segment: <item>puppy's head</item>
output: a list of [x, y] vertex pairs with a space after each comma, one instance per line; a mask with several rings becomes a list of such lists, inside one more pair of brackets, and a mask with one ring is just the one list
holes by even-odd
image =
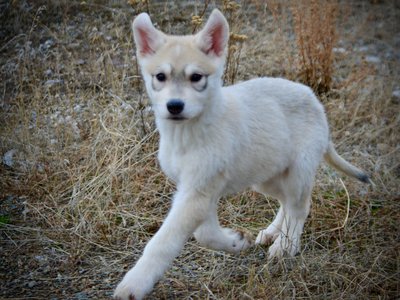
[[225, 60], [226, 47], [229, 36], [229, 30], [227, 21], [220, 11], [215, 8], [203, 29], [195, 35], [187, 36], [169, 36], [156, 29], [153, 25], [149, 16], [145, 13], [138, 15], [133, 22], [132, 26], [137, 52], [137, 56], [151, 102], [157, 118], [179, 121], [200, 117], [212, 104], [213, 93], [218, 93], [220, 86]]

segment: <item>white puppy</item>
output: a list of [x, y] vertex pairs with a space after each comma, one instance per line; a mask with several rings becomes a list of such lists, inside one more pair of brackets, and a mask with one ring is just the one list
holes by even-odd
[[238, 192], [250, 186], [261, 193], [268, 194], [278, 199], [281, 206], [274, 221], [257, 235], [256, 243], [272, 243], [269, 249], [269, 257], [293, 256], [299, 251], [301, 233], [310, 208], [311, 191], [318, 166], [323, 158], [331, 165], [341, 171], [364, 182], [370, 182], [364, 172], [351, 165], [338, 155], [330, 141], [328, 125], [323, 108], [309, 87], [283, 79], [263, 78], [251, 80], [230, 87], [222, 87], [221, 78], [223, 73], [229, 32], [227, 21], [218, 10], [214, 10], [204, 28], [194, 36], [169, 36], [155, 29], [148, 15], [143, 13], [136, 17], [132, 25], [137, 51], [137, 55], [148, 93], [151, 100], [160, 134], [159, 161], [164, 172], [176, 182], [177, 188], [170, 212], [159, 230], [146, 246], [143, 255], [118, 286], [114, 295], [117, 299], [141, 299], [149, 292], [181, 250], [192, 233], [201, 245], [214, 249], [236, 253], [251, 246], [253, 242], [241, 232], [220, 226], [217, 215], [218, 198], [227, 194]]

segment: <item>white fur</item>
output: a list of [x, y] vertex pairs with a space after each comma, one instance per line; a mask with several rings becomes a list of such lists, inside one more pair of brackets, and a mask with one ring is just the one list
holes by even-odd
[[[224, 50], [227, 42], [228, 26], [222, 14], [215, 10], [202, 31], [194, 36], [175, 37], [165, 35], [154, 28], [146, 14], [139, 15], [133, 25], [139, 60], [149, 96], [152, 102], [160, 135], [159, 161], [164, 172], [177, 183], [177, 190], [169, 214], [160, 229], [147, 245], [142, 256], [117, 287], [114, 296], [119, 299], [142, 299], [152, 288], [182, 249], [187, 239], [193, 234], [200, 244], [214, 249], [237, 253], [251, 246], [252, 242], [246, 234], [220, 226], [217, 215], [217, 205], [220, 197], [251, 187], [262, 193], [271, 195], [279, 200], [281, 206], [275, 220], [265, 229], [260, 231], [255, 243], [273, 243], [269, 249], [270, 257], [293, 256], [299, 251], [301, 233], [310, 208], [311, 192], [316, 171], [321, 160], [331, 147], [328, 126], [323, 108], [309, 87], [283, 79], [261, 78], [222, 88], [221, 81], [225, 57]], [[180, 99], [185, 105], [180, 115], [185, 120], [172, 120], [166, 104], [172, 99]], [[199, 83], [192, 83], [189, 76], [194, 73], [206, 74], [206, 89], [199, 91], [204, 85], [205, 76]], [[166, 75], [167, 80], [160, 82], [154, 77], [161, 72]], [[137, 35], [140, 30], [146, 34]], [[150, 40], [143, 42], [147, 35]]]

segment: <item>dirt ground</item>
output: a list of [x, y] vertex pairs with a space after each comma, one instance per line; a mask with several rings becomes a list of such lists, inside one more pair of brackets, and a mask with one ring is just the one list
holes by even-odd
[[[233, 32], [247, 37], [235, 62], [235, 82], [259, 76], [281, 76], [300, 81], [297, 70], [295, 37], [291, 17], [291, 5], [286, 1], [240, 1], [236, 12], [231, 12], [223, 2], [210, 2], [206, 8], [203, 1], [20, 1], [0, 1], [0, 125], [0, 299], [110, 299], [117, 283], [140, 255], [146, 243], [156, 231], [168, 210], [174, 186], [160, 171], [156, 158], [158, 136], [137, 67], [130, 26], [133, 16], [142, 11], [148, 11], [158, 27], [166, 32], [189, 34], [196, 28], [191, 16], [204, 14], [205, 19], [213, 7], [218, 7], [236, 22], [230, 24]], [[341, 176], [325, 165], [321, 166], [314, 189], [312, 211], [305, 226], [301, 255], [277, 262], [267, 260], [268, 247], [257, 246], [237, 256], [202, 248], [192, 238], [148, 299], [400, 299], [400, 139], [400, 6], [399, 1], [373, 1], [338, 1], [337, 38], [334, 50], [333, 84], [329, 92], [319, 95], [327, 111], [333, 139], [341, 155], [370, 174], [375, 185], [367, 186]], [[246, 192], [222, 199], [219, 213], [222, 225], [243, 229], [255, 235], [272, 221], [278, 207], [275, 201], [252, 192]]]

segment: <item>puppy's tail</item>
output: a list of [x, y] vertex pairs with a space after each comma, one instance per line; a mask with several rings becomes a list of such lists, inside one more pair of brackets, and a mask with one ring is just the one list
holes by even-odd
[[325, 161], [331, 166], [347, 175], [357, 179], [362, 182], [372, 184], [372, 182], [369, 177], [365, 172], [358, 168], [354, 166], [341, 157], [336, 151], [332, 142], [330, 142], [327, 150], [324, 156]]

